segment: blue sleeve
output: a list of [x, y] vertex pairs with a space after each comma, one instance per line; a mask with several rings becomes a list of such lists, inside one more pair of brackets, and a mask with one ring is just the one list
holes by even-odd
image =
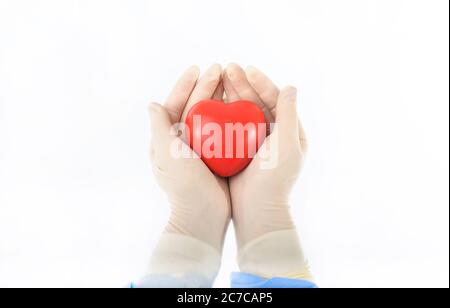
[[198, 275], [188, 275], [181, 277], [174, 277], [167, 275], [162, 274], [160, 275], [151, 275], [144, 278], [138, 282], [129, 284], [129, 288], [211, 288], [213, 281], [210, 281]]
[[243, 273], [232, 273], [231, 278], [231, 287], [234, 288], [317, 288], [317, 285], [309, 281], [305, 280], [298, 279], [280, 278], [275, 278], [267, 279], [256, 276], [251, 274]]
[[[231, 287], [234, 288], [307, 288], [317, 288], [317, 285], [307, 280], [283, 278], [277, 278], [267, 279], [254, 275], [246, 273], [232, 273], [231, 278]], [[181, 278], [177, 278], [164, 275], [153, 275], [141, 280], [139, 283], [133, 283], [128, 286], [131, 288], [211, 288], [210, 284], [200, 277], [196, 276], [188, 276]]]

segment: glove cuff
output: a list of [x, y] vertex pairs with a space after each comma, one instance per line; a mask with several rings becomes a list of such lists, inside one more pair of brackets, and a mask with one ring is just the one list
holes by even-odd
[[150, 267], [147, 273], [147, 281], [151, 276], [156, 277], [162, 275], [183, 281], [188, 277], [199, 277], [195, 281], [202, 281], [202, 286], [207, 287], [212, 285], [220, 267], [221, 260], [221, 256], [217, 250], [211, 246], [199, 240], [188, 236], [176, 234], [163, 234], [153, 253], [150, 264]]
[[247, 273], [266, 278], [273, 278], [278, 277], [287, 278], [302, 279], [312, 281], [313, 279], [303, 253], [297, 233], [295, 229], [286, 230], [268, 233], [250, 242], [241, 249], [238, 255], [238, 261], [241, 272]]

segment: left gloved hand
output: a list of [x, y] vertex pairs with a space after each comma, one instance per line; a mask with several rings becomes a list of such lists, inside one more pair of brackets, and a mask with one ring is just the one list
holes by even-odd
[[[184, 109], [201, 100], [223, 97], [223, 90], [221, 83], [222, 68], [218, 65], [214, 65], [198, 80], [199, 70], [195, 67], [190, 69], [181, 77], [163, 107], [155, 103], [150, 105], [151, 131], [152, 131], [151, 158], [156, 179], [161, 187], [167, 195], [171, 209], [171, 214], [166, 229], [153, 253], [149, 270], [146, 277], [137, 285], [144, 287], [170, 286], [175, 287], [210, 287], [214, 280], [220, 267], [221, 253], [226, 230], [229, 224], [231, 207], [227, 180], [215, 176], [200, 159], [195, 157], [189, 146], [184, 143], [181, 138], [173, 133], [173, 125], [181, 121]], [[177, 157], [173, 155], [187, 153], [187, 157]]]
[[233, 221], [235, 226], [239, 252], [239, 262], [242, 271], [269, 278], [277, 276], [311, 279], [290, 212], [290, 193], [300, 173], [307, 148], [306, 138], [297, 114], [297, 90], [291, 86], [280, 91], [264, 74], [251, 67], [246, 73], [239, 66], [232, 64], [225, 70], [223, 79], [225, 91], [228, 101], [234, 101], [242, 99], [252, 101], [261, 107], [265, 114], [268, 123], [274, 122], [274, 128], [249, 166], [239, 174], [229, 179], [230, 192], [232, 205]]

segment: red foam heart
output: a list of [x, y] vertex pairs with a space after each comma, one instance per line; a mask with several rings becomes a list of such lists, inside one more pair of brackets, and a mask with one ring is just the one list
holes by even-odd
[[211, 100], [206, 100], [198, 103], [191, 108], [188, 114], [185, 122], [187, 126], [186, 131], [186, 135], [190, 146], [201, 158], [208, 167], [216, 174], [223, 177], [229, 177], [237, 174], [247, 167], [262, 144], [266, 136], [266, 123], [264, 113], [256, 104], [249, 101], [238, 101], [231, 103], [225, 103], [221, 101]]

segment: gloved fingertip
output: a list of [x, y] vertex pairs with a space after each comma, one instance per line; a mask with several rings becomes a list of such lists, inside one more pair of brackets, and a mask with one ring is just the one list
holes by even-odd
[[247, 66], [245, 71], [247, 76], [247, 79], [251, 82], [257, 79], [261, 74], [261, 73], [256, 67], [252, 66]]
[[153, 102], [149, 104], [148, 109], [150, 116], [151, 116], [156, 113], [159, 112], [162, 107], [160, 104]]
[[194, 65], [190, 67], [186, 70], [185, 74], [186, 73], [187, 74], [191, 74], [191, 75], [195, 80], [198, 79], [198, 78], [200, 74], [200, 70], [199, 66], [195, 65]]
[[288, 86], [281, 91], [280, 96], [282, 103], [296, 102], [297, 98], [297, 94], [298, 92], [297, 88], [292, 86]]
[[235, 80], [237, 75], [241, 72], [242, 68], [237, 64], [235, 63], [229, 63], [225, 69], [224, 71], [227, 77], [231, 80]]

